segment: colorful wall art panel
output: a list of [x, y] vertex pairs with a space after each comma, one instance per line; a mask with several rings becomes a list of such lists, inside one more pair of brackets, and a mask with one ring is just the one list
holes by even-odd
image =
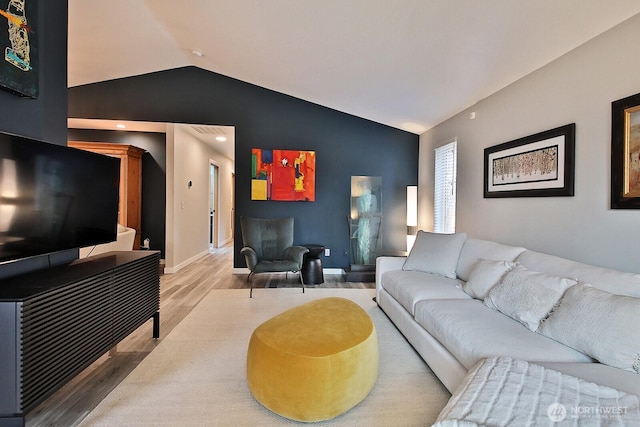
[[316, 159], [314, 151], [289, 150], [270, 150], [253, 148], [252, 153], [252, 173], [251, 200], [297, 201], [315, 201], [315, 167]]
[[38, 97], [38, 72], [36, 61], [38, 56], [34, 18], [35, 18], [35, 0], [9, 0], [0, 7], [0, 55], [4, 54], [0, 59], [0, 88], [4, 89], [19, 95], [34, 98]]

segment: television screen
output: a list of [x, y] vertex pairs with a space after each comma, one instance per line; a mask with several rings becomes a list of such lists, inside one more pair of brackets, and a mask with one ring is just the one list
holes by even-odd
[[15, 260], [81, 247], [115, 241], [117, 228], [120, 169], [119, 159], [64, 146], [52, 144], [14, 135], [0, 133], [0, 262]]

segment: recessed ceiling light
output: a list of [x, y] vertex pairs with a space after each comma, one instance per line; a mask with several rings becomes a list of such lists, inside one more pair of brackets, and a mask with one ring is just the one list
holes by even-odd
[[194, 56], [203, 57], [204, 55], [202, 51], [197, 49], [193, 49], [191, 52]]
[[121, 123], [120, 123], [115, 126], [120, 129], [125, 129], [126, 127], [127, 126]]
[[216, 139], [218, 141], [223, 142], [227, 140], [228, 139], [224, 136], [217, 136]]

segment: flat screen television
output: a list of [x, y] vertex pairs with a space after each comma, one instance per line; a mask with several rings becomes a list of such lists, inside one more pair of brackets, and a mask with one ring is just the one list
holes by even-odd
[[0, 264], [12, 261], [116, 240], [118, 216], [119, 184], [120, 174], [119, 159], [82, 150], [0, 132]]

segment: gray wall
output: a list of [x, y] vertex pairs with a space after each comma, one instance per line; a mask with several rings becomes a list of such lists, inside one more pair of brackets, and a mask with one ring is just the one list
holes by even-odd
[[[640, 35], [640, 14], [480, 102], [420, 136], [420, 227], [431, 230], [433, 205], [433, 149], [453, 138], [458, 138], [458, 173], [457, 230], [475, 237], [490, 239], [597, 265], [640, 273], [640, 210], [610, 210], [611, 102], [640, 92], [640, 57], [637, 46]], [[484, 148], [570, 123], [576, 123], [576, 150], [575, 197], [483, 199], [483, 152]], [[478, 117], [471, 121], [468, 114], [474, 110]]]

